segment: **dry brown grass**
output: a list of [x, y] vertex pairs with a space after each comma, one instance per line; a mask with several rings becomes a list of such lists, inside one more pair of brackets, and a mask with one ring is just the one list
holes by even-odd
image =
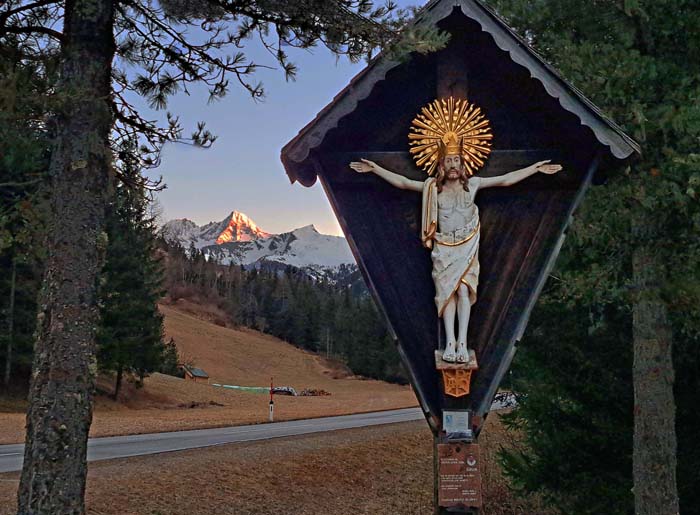
[[[175, 338], [179, 350], [184, 358], [193, 361], [195, 365], [206, 370], [213, 383], [253, 386], [267, 386], [274, 375], [275, 384], [292, 386], [297, 389], [332, 386], [340, 392], [348, 388], [352, 390], [376, 387], [378, 381], [337, 381], [333, 377], [338, 377], [338, 363], [329, 363], [318, 355], [299, 349], [272, 336], [244, 328], [232, 329], [213, 324], [203, 324], [199, 316], [171, 306], [162, 305], [160, 310], [165, 314], [166, 336]], [[200, 309], [189, 304], [187, 310]], [[361, 384], [372, 386], [357, 386]]]
[[217, 305], [212, 303], [209, 299], [203, 299], [189, 291], [186, 297], [178, 297], [176, 291], [176, 301], [166, 297], [159, 306], [162, 310], [164, 306], [171, 306], [181, 312], [192, 315], [201, 320], [207, 321], [223, 327], [232, 327], [228, 321], [229, 317], [223, 309]]
[[[165, 316], [166, 337], [173, 337], [183, 355], [192, 359], [197, 366], [206, 370], [212, 383], [252, 386], [268, 386], [272, 375], [276, 385], [292, 386], [299, 391], [305, 388], [324, 389], [332, 394], [324, 397], [275, 397], [275, 416], [277, 421], [417, 406], [417, 402], [410, 388], [378, 381], [348, 377], [345, 371], [335, 363], [328, 363], [323, 358], [296, 348], [273, 337], [251, 330], [238, 330], [222, 327], [170, 306], [160, 306]], [[221, 389], [154, 373], [140, 389], [126, 382], [118, 403], [105, 396], [99, 396], [96, 401], [91, 436], [109, 436], [267, 422], [269, 397], [265, 395]], [[24, 437], [24, 410], [0, 414], [0, 444], [22, 442]], [[179, 407], [193, 403], [207, 404], [211, 401], [224, 405], [193, 409]], [[112, 384], [102, 378], [100, 387], [108, 391]], [[197, 308], [190, 305], [191, 312]]]
[[0, 398], [0, 417], [2, 413], [10, 413], [23, 412], [26, 410], [27, 406], [26, 394], [17, 394], [13, 393], [8, 395], [4, 393]]
[[[424, 421], [248, 443], [234, 444], [196, 450], [92, 463], [89, 468], [87, 495], [88, 512], [95, 515], [160, 514], [188, 514], [290, 515], [335, 514], [409, 515], [432, 513], [432, 436]], [[483, 515], [547, 514], [536, 498], [516, 498], [509, 490], [493, 457], [499, 445], [510, 445], [496, 416], [491, 415], [481, 436], [485, 506]], [[0, 515], [12, 514], [18, 474], [0, 474]]]

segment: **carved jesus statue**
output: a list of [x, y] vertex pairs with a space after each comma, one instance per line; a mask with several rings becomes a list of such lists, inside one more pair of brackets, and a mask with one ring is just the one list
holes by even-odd
[[[421, 240], [426, 248], [432, 249], [431, 255], [433, 266], [432, 276], [435, 284], [436, 293], [435, 300], [439, 317], [443, 318], [446, 337], [446, 346], [442, 359], [449, 362], [468, 363], [467, 332], [471, 307], [476, 302], [479, 273], [478, 253], [480, 234], [479, 210], [474, 201], [478, 192], [485, 188], [511, 186], [536, 173], [555, 174], [563, 168], [548, 161], [541, 161], [522, 169], [499, 176], [485, 178], [468, 175], [460, 144], [456, 141], [448, 141], [441, 151], [436, 176], [423, 181], [412, 180], [387, 170], [367, 159], [350, 163], [352, 170], [361, 173], [374, 173], [395, 187], [422, 193], [422, 217]], [[455, 316], [457, 316], [458, 333], [455, 337]]]

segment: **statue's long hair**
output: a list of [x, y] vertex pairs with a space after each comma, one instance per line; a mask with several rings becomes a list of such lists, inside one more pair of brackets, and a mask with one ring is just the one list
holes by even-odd
[[[437, 169], [436, 182], [438, 193], [442, 192], [443, 187], [446, 180], [446, 171], [444, 167], [444, 159], [446, 155], [446, 146], [440, 141], [439, 154], [439, 163]], [[465, 164], [464, 156], [460, 153], [460, 161], [459, 180], [465, 191], [469, 191], [468, 184], [468, 177]]]

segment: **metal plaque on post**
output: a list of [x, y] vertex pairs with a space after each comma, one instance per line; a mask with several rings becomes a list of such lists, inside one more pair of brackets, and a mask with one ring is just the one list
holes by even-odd
[[437, 445], [438, 461], [438, 505], [443, 507], [480, 508], [482, 504], [479, 444], [446, 443]]

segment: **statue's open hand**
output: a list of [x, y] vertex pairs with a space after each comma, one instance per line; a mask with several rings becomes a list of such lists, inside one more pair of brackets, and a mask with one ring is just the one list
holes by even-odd
[[541, 161], [536, 163], [532, 165], [536, 171], [547, 174], [553, 174], [558, 172], [562, 170], [562, 166], [558, 164], [549, 164], [551, 160]]
[[359, 173], [365, 173], [373, 171], [377, 165], [373, 162], [365, 159], [361, 159], [361, 162], [351, 162], [349, 166], [355, 171]]

